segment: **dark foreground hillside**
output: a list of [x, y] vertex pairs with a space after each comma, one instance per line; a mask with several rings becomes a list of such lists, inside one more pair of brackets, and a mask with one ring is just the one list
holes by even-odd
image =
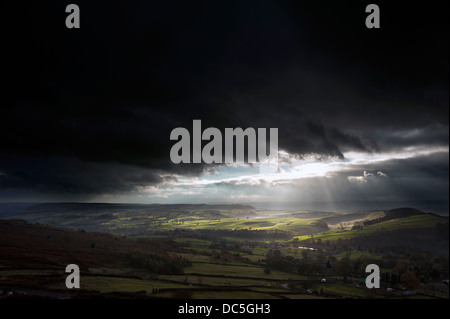
[[95, 295], [94, 291], [79, 290], [71, 291], [65, 287], [65, 269], [68, 264], [78, 264], [82, 275], [96, 274], [98, 269], [103, 269], [107, 268], [111, 271], [117, 271], [119, 277], [132, 278], [134, 273], [144, 268], [150, 269], [155, 273], [173, 273], [182, 272], [183, 260], [179, 260], [168, 255], [169, 251], [177, 251], [177, 245], [170, 241], [164, 240], [130, 239], [103, 233], [88, 233], [82, 230], [69, 230], [46, 225], [34, 224], [19, 220], [0, 220], [0, 295], [4, 296], [6, 291], [28, 291], [27, 295], [31, 295], [43, 297], [67, 297], [73, 294], [80, 295]]

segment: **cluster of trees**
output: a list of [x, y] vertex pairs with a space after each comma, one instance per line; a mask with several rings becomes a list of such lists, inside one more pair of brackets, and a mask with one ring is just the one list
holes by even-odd
[[279, 230], [280, 229], [262, 230], [240, 229], [234, 230], [206, 230], [204, 231], [209, 232], [216, 237], [233, 237], [245, 239], [256, 240], [286, 240], [290, 239], [293, 235], [293, 233], [289, 231]]
[[313, 223], [313, 225], [317, 227], [318, 229], [319, 227], [319, 231], [324, 231], [329, 230], [329, 227], [326, 221], [322, 220], [319, 220]]
[[385, 216], [370, 220], [365, 220], [363, 223], [364, 226], [372, 225], [378, 223], [398, 218], [402, 218], [410, 216], [424, 214], [424, 213], [416, 209], [410, 208], [397, 208], [399, 209], [395, 209], [384, 211]]
[[176, 229], [165, 232], [161, 232], [161, 234], [166, 234], [170, 237], [175, 238], [180, 238], [184, 237], [189, 238], [194, 238], [210, 240], [214, 240], [223, 237], [232, 237], [251, 240], [288, 240], [294, 236], [293, 232], [276, 229], [264, 230], [238, 229], [234, 230], [226, 229], [198, 229], [194, 230], [184, 229]]
[[434, 280], [448, 278], [449, 264], [448, 256], [433, 256], [428, 252], [418, 252], [403, 254], [389, 253], [385, 254], [380, 258], [374, 258], [366, 256], [362, 256], [355, 259], [351, 259], [347, 257], [343, 258], [337, 262], [335, 269], [336, 273], [344, 276], [344, 281], [349, 274], [356, 274], [362, 277], [366, 276], [365, 271], [366, 264], [376, 264], [382, 269], [389, 269], [390, 271], [384, 272], [381, 279], [387, 284], [391, 286], [395, 286], [401, 284], [410, 289], [417, 289], [421, 282], [424, 283]]
[[211, 255], [214, 258], [224, 261], [228, 262], [232, 262], [236, 260], [237, 255], [233, 255], [228, 249], [224, 248], [223, 248], [219, 251], [212, 250]]
[[245, 247], [239, 243], [235, 243], [229, 246], [226, 241], [222, 239], [217, 239], [210, 244], [208, 248], [215, 249], [211, 253], [212, 257], [226, 262], [241, 261], [248, 262], [248, 259], [241, 256], [240, 254], [254, 254], [250, 249]]
[[[367, 235], [347, 238], [339, 238], [335, 241], [331, 242], [328, 240], [321, 240], [321, 238], [316, 238], [312, 235], [307, 239], [302, 242], [302, 244], [319, 249], [325, 250], [329, 252], [335, 252], [351, 250], [366, 250], [377, 253], [414, 251], [412, 250], [430, 251], [437, 253], [448, 253], [449, 243], [449, 230], [448, 223], [437, 223], [434, 227], [430, 227], [397, 229], [396, 231], [387, 231], [379, 230]], [[295, 238], [291, 243], [293, 246], [298, 245], [299, 239]], [[354, 228], [362, 227], [360, 223]]]
[[389, 269], [390, 271], [382, 273], [382, 281], [391, 286], [402, 285], [410, 289], [417, 289], [422, 281], [424, 283], [437, 279], [448, 278], [449, 270], [449, 257], [445, 255], [433, 255], [428, 252], [418, 251], [414, 253], [387, 253], [381, 257], [373, 257], [369, 255], [364, 255], [357, 258], [351, 258], [351, 252], [349, 252], [339, 259], [332, 255], [326, 255], [320, 250], [312, 251], [304, 249], [301, 253], [301, 258], [296, 258], [289, 255], [284, 255], [276, 249], [268, 251], [265, 261], [265, 271], [270, 273], [270, 269], [274, 269], [306, 275], [330, 274], [342, 276], [344, 282], [348, 282], [351, 277], [363, 278], [367, 276], [365, 269], [368, 264], [376, 264], [382, 269]]
[[167, 255], [161, 255], [157, 254], [145, 253], [141, 251], [136, 250], [127, 253], [126, 258], [130, 265], [131, 266], [136, 268], [145, 269], [153, 273], [162, 274], [183, 274], [183, 268], [192, 264], [186, 259], [179, 256], [172, 257]]
[[284, 256], [281, 254], [280, 250], [276, 249], [270, 249], [267, 254], [265, 259], [266, 265], [266, 269], [274, 269], [282, 271], [297, 273], [304, 275], [323, 274], [326, 270], [324, 264], [325, 260], [323, 254], [318, 254], [314, 256], [311, 252], [306, 250], [302, 251], [302, 258], [296, 258], [290, 255]]

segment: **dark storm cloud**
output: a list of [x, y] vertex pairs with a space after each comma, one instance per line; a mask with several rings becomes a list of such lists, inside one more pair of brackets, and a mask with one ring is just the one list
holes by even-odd
[[[388, 174], [390, 177], [400, 179], [433, 179], [448, 183], [449, 176], [448, 157], [448, 152], [439, 152], [433, 154], [404, 159], [394, 159], [380, 163], [368, 168], [375, 171], [377, 168]], [[422, 187], [426, 187], [428, 186], [425, 182]]]
[[[301, 156], [310, 153], [342, 157], [347, 150], [372, 152], [417, 144], [448, 145], [448, 82], [448, 18], [438, 4], [416, 7], [407, 2], [394, 5], [382, 1], [382, 29], [369, 31], [364, 27], [365, 12], [363, 3], [276, 1], [245, 2], [241, 1], [170, 1], [151, 3], [146, 1], [92, 2], [78, 1], [82, 14], [81, 30], [65, 29], [65, 4], [56, 0], [6, 5], [8, 33], [4, 40], [7, 68], [3, 75], [7, 83], [0, 113], [0, 156], [15, 155], [27, 160], [22, 163], [0, 162], [4, 187], [28, 183], [38, 188], [38, 180], [46, 190], [79, 192], [85, 186], [85, 192], [125, 190], [137, 185], [159, 183], [158, 172], [198, 175], [207, 167], [203, 165], [175, 165], [170, 162], [170, 130], [180, 126], [191, 129], [193, 119], [202, 119], [202, 127], [279, 127], [279, 148]], [[124, 166], [141, 167], [145, 175], [117, 169]], [[98, 181], [90, 181], [86, 172], [98, 173]], [[75, 160], [71, 173], [67, 175], [68, 162]], [[421, 131], [416, 135], [400, 135], [415, 129]], [[50, 167], [56, 168], [51, 178]], [[426, 130], [433, 125], [440, 129]]]
[[412, 199], [416, 200], [429, 199], [439, 199], [447, 197], [449, 189], [449, 181], [448, 152], [439, 152], [432, 154], [403, 159], [393, 159], [366, 165], [353, 165], [350, 170], [340, 172], [333, 175], [334, 182], [341, 185], [332, 191], [338, 200], [340, 195], [343, 198], [358, 198], [358, 193], [364, 194], [367, 198], [379, 196], [385, 200], [405, 200]]
[[393, 128], [391, 131], [381, 130], [374, 130], [372, 133], [373, 138], [383, 145], [384, 150], [394, 150], [404, 147], [409, 147], [414, 146], [418, 147], [447, 146], [449, 145], [449, 130], [448, 126], [436, 124], [437, 125], [424, 126], [420, 126], [413, 128], [402, 128], [401, 130]]
[[32, 191], [77, 195], [81, 194], [88, 195], [92, 195], [126, 193], [136, 190], [137, 187], [142, 187], [159, 184], [165, 180], [160, 175], [160, 171], [139, 168], [131, 166], [107, 163], [91, 163], [72, 158], [65, 158], [61, 157], [53, 158], [13, 156], [5, 156], [0, 159], [0, 190], [6, 192], [21, 190]]

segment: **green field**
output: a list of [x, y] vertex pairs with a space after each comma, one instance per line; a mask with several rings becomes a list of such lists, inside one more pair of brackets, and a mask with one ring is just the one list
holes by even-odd
[[[313, 238], [317, 240], [319, 238], [323, 241], [335, 241], [339, 239], [346, 239], [369, 235], [381, 231], [392, 231], [409, 228], [414, 228], [433, 227], [438, 223], [442, 223], [442, 218], [435, 215], [418, 215], [398, 219], [394, 219], [366, 226], [362, 229], [354, 230], [339, 231], [337, 228], [329, 231], [318, 234]], [[309, 236], [295, 236], [299, 241], [303, 241], [312, 238]]]
[[244, 278], [222, 277], [215, 277], [204, 275], [161, 275], [157, 278], [176, 282], [192, 284], [202, 284], [202, 285], [230, 287], [237, 286], [264, 286], [269, 287], [276, 284], [260, 278]]
[[147, 294], [152, 293], [152, 289], [177, 288], [183, 288], [187, 285], [163, 281], [157, 281], [138, 279], [129, 278], [111, 277], [89, 276], [84, 276], [82, 282], [82, 288], [84, 289], [100, 291], [102, 293], [119, 291], [124, 292], [134, 292], [146, 290]]
[[373, 293], [367, 289], [354, 286], [335, 283], [322, 283], [313, 285], [309, 288], [313, 291], [320, 292], [320, 291], [324, 294], [329, 294], [335, 296], [340, 296], [346, 298], [367, 298], [374, 297]]
[[228, 265], [224, 265], [209, 263], [193, 263], [193, 266], [187, 267], [185, 269], [185, 274], [217, 275], [223, 276], [236, 277], [256, 278], [267, 279], [287, 280], [290, 279], [305, 279], [305, 277], [295, 274], [285, 273], [273, 270], [271, 274], [264, 274], [264, 267], [248, 266]]

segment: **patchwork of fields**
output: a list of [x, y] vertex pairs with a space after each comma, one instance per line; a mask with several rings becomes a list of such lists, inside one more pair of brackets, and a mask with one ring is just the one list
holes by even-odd
[[[94, 207], [50, 205], [39, 207], [14, 215], [31, 223], [0, 221], [3, 234], [11, 234], [0, 239], [0, 287], [3, 291], [18, 289], [31, 295], [46, 296], [50, 293], [61, 298], [73, 297], [65, 290], [63, 265], [75, 262], [82, 266], [82, 294], [97, 298], [99, 296], [137, 298], [280, 298], [284, 299], [337, 298], [403, 298], [402, 292], [409, 289], [418, 292], [409, 297], [436, 298], [448, 298], [448, 292], [429, 288], [448, 277], [448, 218], [407, 209], [339, 214], [328, 212], [256, 210], [246, 206], [217, 207], [205, 206], [150, 207], [146, 210], [144, 206]], [[370, 263], [379, 264], [383, 274], [383, 290], [370, 290], [364, 286], [365, 266]], [[21, 240], [14, 242], [3, 240], [20, 234]], [[393, 293], [386, 293], [386, 287], [392, 287]]]

